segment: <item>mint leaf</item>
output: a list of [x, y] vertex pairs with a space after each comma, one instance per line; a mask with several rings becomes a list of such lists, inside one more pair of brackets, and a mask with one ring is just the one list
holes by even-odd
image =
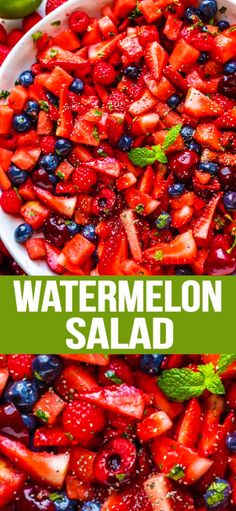
[[38, 41], [41, 37], [42, 39], [43, 33], [41, 31], [37, 31], [39, 32], [34, 32], [36, 33], [32, 34], [32, 38], [34, 42]]
[[168, 160], [163, 150], [160, 145], [156, 145], [158, 146], [153, 146], [154, 149], [156, 154], [156, 160], [157, 160], [161, 163], [167, 163], [168, 161]]
[[225, 393], [225, 389], [223, 384], [220, 378], [216, 373], [214, 376], [205, 380], [205, 385], [207, 390], [214, 394], [220, 395], [224, 395]]
[[151, 166], [156, 160], [156, 153], [154, 149], [150, 149], [146, 147], [147, 148], [136, 148], [132, 149], [129, 153], [129, 158], [133, 164], [140, 167], [144, 167], [150, 164]]
[[43, 410], [39, 409], [37, 410], [36, 410], [35, 414], [38, 418], [44, 422], [46, 422], [47, 424], [48, 420], [48, 416]]
[[108, 379], [117, 384], [121, 384], [123, 383], [122, 379], [119, 378], [113, 370], [107, 370], [105, 373], [105, 375]]
[[182, 124], [177, 124], [170, 129], [165, 138], [163, 145], [163, 149], [166, 150], [175, 142], [181, 130], [182, 126]]
[[158, 250], [154, 253], [154, 257], [155, 261], [162, 261], [163, 257], [163, 255], [164, 255], [162, 250]]
[[200, 372], [195, 372], [190, 369], [184, 368], [179, 369], [175, 368], [169, 370], [163, 371], [158, 378], [158, 384], [161, 390], [171, 399], [178, 401], [184, 401], [189, 399], [193, 397], [197, 397], [201, 395], [205, 389], [205, 382], [203, 374]]
[[53, 58], [58, 54], [58, 50], [54, 49], [53, 47], [50, 52], [50, 57]]
[[220, 374], [226, 370], [228, 366], [236, 360], [236, 354], [221, 354], [217, 365], [217, 370], [218, 374]]
[[10, 94], [10, 92], [6, 90], [2, 90], [0, 93], [0, 99], [7, 99], [7, 98]]
[[184, 478], [185, 474], [184, 470], [182, 466], [178, 464], [176, 464], [170, 471], [166, 476], [176, 481], [180, 481], [179, 480]]
[[212, 363], [208, 363], [210, 364], [200, 365], [198, 367], [198, 371], [201, 372], [206, 379], [208, 378], [212, 378], [210, 377], [215, 376], [215, 369], [213, 364]]

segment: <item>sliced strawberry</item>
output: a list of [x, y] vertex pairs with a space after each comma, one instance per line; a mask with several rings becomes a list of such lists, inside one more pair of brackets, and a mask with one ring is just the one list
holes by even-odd
[[203, 417], [203, 422], [202, 426], [201, 439], [199, 445], [200, 452], [205, 456], [208, 456], [214, 453], [217, 449], [219, 441], [220, 423], [220, 417], [224, 410], [224, 401], [222, 397], [216, 396], [211, 396], [207, 401], [206, 410]]
[[4, 507], [15, 499], [15, 495], [21, 490], [24, 484], [26, 477], [23, 473], [14, 468], [10, 463], [3, 459], [0, 459], [0, 507], [5, 509]]
[[137, 220], [133, 211], [131, 210], [124, 210], [121, 215], [121, 220], [124, 226], [124, 227], [129, 244], [131, 253], [135, 261], [140, 261], [142, 258], [142, 252], [138, 237], [137, 229], [136, 228], [136, 224]]
[[141, 442], [145, 442], [150, 440], [160, 435], [161, 435], [167, 431], [172, 427], [173, 423], [165, 412], [161, 411], [154, 413], [150, 415], [137, 425], [137, 435]]
[[0, 451], [8, 458], [21, 470], [32, 477], [33, 480], [46, 483], [55, 488], [61, 488], [68, 470], [69, 462], [69, 453], [61, 454], [55, 454], [44, 452], [37, 453], [31, 451], [18, 441], [14, 441], [0, 435]]
[[161, 77], [163, 69], [167, 63], [168, 61], [168, 55], [167, 53], [160, 44], [156, 41], [147, 44], [145, 48], [145, 60], [149, 69], [155, 80], [159, 80]]
[[117, 222], [115, 226], [113, 224], [109, 238], [105, 242], [104, 247], [101, 254], [98, 265], [98, 271], [100, 275], [117, 275], [121, 274], [121, 264], [123, 260], [127, 258], [128, 252], [128, 247], [127, 238], [125, 234], [124, 229], [120, 222]]
[[197, 118], [209, 116], [218, 116], [223, 114], [223, 110], [217, 102], [211, 99], [207, 96], [203, 94], [193, 87], [191, 87], [188, 92], [185, 100], [184, 107], [185, 112], [189, 115]]
[[84, 400], [79, 401], [75, 400], [68, 403], [65, 408], [63, 414], [63, 425], [64, 431], [68, 434], [71, 439], [75, 440], [75, 442], [85, 446], [90, 442], [95, 434], [103, 430], [105, 423], [105, 418], [103, 410], [94, 404], [89, 403]]
[[134, 387], [123, 384], [119, 386], [113, 385], [115, 386], [106, 387], [102, 389], [88, 392], [84, 392], [80, 394], [81, 398], [88, 402], [97, 404], [103, 408], [128, 417], [139, 419], [142, 417], [144, 408], [144, 402], [143, 397], [141, 391]]
[[191, 230], [179, 235], [169, 244], [165, 243], [159, 243], [155, 245], [151, 248], [143, 252], [144, 259], [148, 261], [154, 262], [158, 262], [163, 265], [176, 264], [191, 264], [194, 260], [197, 253], [197, 249], [195, 241]]
[[72, 395], [76, 395], [79, 391], [84, 390], [91, 390], [97, 387], [97, 383], [95, 379], [87, 370], [80, 366], [70, 365], [65, 368], [58, 379], [56, 383], [56, 390], [64, 399], [68, 400]]
[[69, 470], [74, 474], [75, 474], [77, 478], [88, 482], [93, 481], [94, 477], [93, 469], [93, 465], [96, 454], [92, 451], [83, 448], [79, 446], [71, 449], [71, 453]]
[[190, 221], [193, 215], [193, 208], [191, 208], [191, 207], [187, 205], [182, 208], [177, 210], [172, 213], [172, 225], [173, 227], [178, 229], [182, 227], [187, 225]]
[[42, 189], [38, 187], [34, 186], [34, 191], [37, 197], [50, 208], [66, 217], [70, 218], [73, 216], [75, 209], [77, 200], [76, 197], [69, 197], [71, 198], [63, 197], [56, 197], [46, 190]]
[[46, 261], [49, 267], [53, 272], [61, 275], [61, 274], [65, 273], [65, 268], [61, 265], [58, 262], [58, 258], [60, 254], [60, 250], [58, 248], [47, 242], [45, 243], [46, 255]]
[[66, 447], [71, 446], [71, 442], [61, 426], [55, 426], [50, 428], [46, 427], [41, 427], [36, 430], [34, 436], [34, 446], [37, 447]]
[[207, 205], [201, 217], [199, 217], [195, 224], [193, 231], [193, 234], [197, 244], [200, 246], [206, 246], [208, 242], [208, 239], [213, 218], [217, 207], [222, 196], [222, 193], [219, 194], [212, 198], [210, 202]]
[[179, 428], [177, 437], [177, 441], [187, 447], [194, 448], [198, 440], [201, 430], [201, 409], [197, 399], [193, 397], [189, 402], [188, 406], [181, 421]]
[[9, 372], [7, 367], [4, 367], [0, 368], [0, 397], [4, 391], [5, 387], [9, 377]]
[[75, 355], [71, 354], [69, 355], [60, 355], [64, 358], [70, 360], [92, 364], [101, 365], [101, 366], [106, 365], [109, 363], [109, 357], [102, 355], [97, 354], [95, 355], [90, 354], [86, 355], [81, 354]]
[[91, 161], [87, 161], [86, 164], [87, 167], [92, 169], [97, 172], [103, 174], [116, 178], [119, 177], [121, 168], [120, 162], [113, 158], [107, 157], [105, 158], [99, 159], [95, 159]]

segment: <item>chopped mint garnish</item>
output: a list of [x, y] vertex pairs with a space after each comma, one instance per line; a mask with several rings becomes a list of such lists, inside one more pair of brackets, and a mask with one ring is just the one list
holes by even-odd
[[144, 205], [140, 203], [141, 204], [138, 204], [135, 208], [135, 212], [138, 213], [142, 213], [144, 210]]
[[61, 22], [60, 20], [57, 20], [53, 22], [50, 24], [53, 26], [60, 26]]
[[6, 90], [2, 90], [0, 93], [0, 99], [7, 99], [7, 98], [10, 94], [10, 92]]
[[58, 50], [54, 49], [53, 47], [50, 52], [50, 57], [53, 58], [58, 54]]
[[49, 110], [49, 104], [45, 101], [44, 100], [40, 100], [39, 103], [40, 109], [46, 112], [50, 111]]
[[48, 420], [48, 416], [43, 410], [39, 409], [37, 410], [36, 410], [35, 414], [38, 418], [44, 422], [46, 422], [47, 424]]
[[141, 167], [146, 167], [147, 165], [151, 165], [157, 161], [161, 163], [167, 163], [168, 161], [165, 152], [176, 140], [182, 128], [182, 124], [178, 124], [170, 129], [166, 136], [162, 146], [160, 144], [149, 147], [151, 148], [145, 147], [140, 147], [132, 149], [128, 154], [129, 158], [134, 165]]
[[185, 474], [184, 470], [182, 466], [178, 464], [176, 464], [170, 471], [166, 476], [176, 481], [180, 481], [179, 480], [184, 478]]
[[117, 384], [121, 384], [123, 383], [122, 379], [119, 378], [113, 370], [107, 370], [105, 373], [105, 375], [108, 379]]
[[157, 261], [162, 261], [163, 257], [163, 255], [164, 255], [162, 250], [157, 250], [154, 255], [154, 259]]
[[41, 31], [37, 31], [39, 32], [34, 32], [36, 33], [32, 34], [32, 38], [34, 42], [35, 42], [42, 38], [43, 34]]

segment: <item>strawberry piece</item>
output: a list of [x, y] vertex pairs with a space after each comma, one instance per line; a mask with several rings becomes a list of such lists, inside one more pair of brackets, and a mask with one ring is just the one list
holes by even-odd
[[141, 261], [142, 257], [142, 252], [138, 237], [138, 234], [136, 228], [136, 223], [137, 221], [135, 216], [132, 210], [124, 210], [121, 215], [121, 220], [124, 226], [124, 227], [128, 240], [131, 253], [135, 261]]
[[222, 150], [221, 139], [221, 133], [218, 128], [214, 125], [209, 123], [205, 123], [203, 124], [199, 124], [194, 135], [194, 137], [200, 144], [205, 146], [208, 147], [213, 150], [220, 151]]
[[32, 452], [21, 443], [18, 441], [14, 441], [1, 435], [0, 436], [0, 451], [16, 465], [21, 470], [30, 476], [33, 480], [45, 483], [50, 485], [54, 488], [61, 488], [68, 470], [69, 462], [69, 454], [54, 454], [46, 452], [39, 452], [41, 453]]
[[63, 425], [64, 431], [68, 434], [78, 443], [86, 447], [92, 439], [95, 434], [103, 430], [105, 423], [105, 418], [104, 413], [99, 407], [92, 403], [88, 403], [84, 401], [80, 401], [74, 400], [66, 405], [65, 409], [63, 413]]
[[[132, 371], [129, 365], [126, 361], [119, 357], [113, 356], [108, 365], [103, 367], [99, 368], [98, 376], [98, 380], [101, 385], [108, 385], [112, 381], [118, 384], [126, 383], [129, 385], [134, 385], [134, 380]], [[117, 421], [117, 416], [116, 419]]]
[[45, 244], [46, 254], [46, 261], [49, 267], [53, 272], [57, 274], [61, 274], [65, 273], [65, 267], [58, 263], [58, 258], [60, 254], [60, 250], [56, 247], [51, 244], [46, 242]]
[[146, 260], [152, 262], [159, 261], [163, 265], [176, 264], [174, 265], [183, 264], [191, 264], [194, 260], [197, 253], [197, 249], [195, 241], [191, 230], [177, 236], [170, 244], [164, 243], [158, 243], [148, 250], [144, 251], [143, 255]]
[[37, 447], [66, 447], [71, 446], [71, 442], [66, 434], [62, 428], [63, 427], [56, 426], [54, 427], [43, 427], [39, 428], [35, 431], [34, 438], [34, 446]]
[[208, 456], [214, 453], [218, 446], [219, 441], [220, 421], [220, 417], [224, 410], [224, 401], [221, 397], [217, 396], [211, 396], [207, 401], [207, 406], [206, 410], [204, 414], [202, 427], [201, 438], [199, 446], [200, 451], [203, 455]]
[[223, 114], [223, 110], [217, 102], [211, 99], [197, 90], [193, 87], [191, 87], [188, 92], [185, 100], [184, 107], [185, 112], [189, 115], [197, 118], [209, 116], [218, 116]]
[[95, 493], [94, 488], [90, 483], [84, 482], [72, 475], [73, 476], [68, 476], [66, 480], [66, 492], [69, 499], [83, 501], [81, 502], [86, 502], [94, 500], [95, 496]]
[[188, 225], [193, 215], [193, 208], [190, 208], [192, 207], [186, 205], [182, 208], [177, 210], [172, 213], [172, 221], [171, 223], [172, 227], [179, 229], [184, 226]]
[[59, 213], [71, 219], [73, 215], [75, 210], [76, 204], [76, 197], [69, 197], [71, 198], [63, 197], [56, 197], [54, 196], [49, 192], [38, 187], [34, 186], [33, 188], [36, 195], [36, 196], [50, 208]]
[[70, 138], [73, 128], [73, 118], [72, 113], [70, 108], [69, 93], [68, 85], [64, 84], [61, 86], [60, 95], [60, 100], [59, 117], [58, 124], [56, 132], [56, 135], [59, 137]]
[[0, 396], [1, 396], [4, 390], [9, 377], [9, 373], [8, 368], [4, 367], [3, 367], [1, 368], [0, 369]]
[[66, 359], [81, 362], [79, 361], [86, 363], [99, 365], [103, 366], [108, 364], [109, 362], [109, 357], [102, 355], [97, 354], [95, 355], [90, 354], [86, 355], [80, 354], [77, 355], [71, 354], [67, 355], [61, 355], [62, 357]]
[[157, 41], [153, 41], [155, 42], [149, 43], [147, 44], [145, 48], [145, 60], [149, 69], [150, 69], [151, 73], [155, 79], [155, 80], [159, 80], [161, 77], [163, 69], [164, 68], [168, 61], [168, 55], [167, 53]]
[[107, 175], [115, 178], [119, 178], [121, 166], [119, 161], [113, 158], [107, 157], [105, 158], [99, 159], [95, 159], [91, 161], [87, 161], [85, 166], [99, 173]]
[[32, 377], [32, 371], [31, 366], [33, 358], [34, 360], [34, 355], [24, 354], [15, 354], [13, 355], [8, 355], [7, 359], [7, 363], [8, 367], [11, 377], [14, 381], [21, 380], [25, 378], [31, 379]]
[[33, 411], [34, 415], [43, 422], [49, 425], [53, 425], [64, 408], [65, 402], [51, 389], [44, 394], [36, 404]]
[[193, 233], [196, 243], [200, 246], [207, 246], [208, 242], [212, 221], [217, 207], [222, 197], [222, 193], [219, 194], [212, 198], [210, 202], [207, 205], [201, 217], [198, 218], [194, 226]]
[[83, 481], [89, 482], [93, 481], [94, 477], [93, 466], [96, 455], [94, 452], [79, 446], [71, 449], [71, 453], [69, 470], [79, 479]]
[[112, 92], [108, 97], [105, 103], [105, 108], [108, 113], [112, 113], [116, 112], [121, 113], [127, 113], [128, 110], [130, 105], [130, 101], [129, 99], [124, 93], [117, 90], [118, 91], [112, 91]]
[[24, 484], [26, 477], [23, 473], [19, 471], [4, 459], [0, 459], [0, 504], [1, 508], [2, 508], [14, 500], [16, 493], [20, 492]]
[[150, 440], [160, 435], [161, 435], [167, 431], [172, 427], [173, 423], [165, 412], [161, 411], [160, 412], [156, 412], [150, 415], [137, 425], [137, 435], [141, 442], [145, 442]]
[[80, 394], [81, 399], [83, 399], [88, 402], [97, 404], [103, 408], [128, 417], [140, 419], [142, 417], [144, 408], [144, 402], [142, 394], [139, 390], [134, 387], [123, 384], [119, 386], [115, 386], [106, 387], [102, 389], [88, 392], [84, 392]]
[[201, 430], [201, 408], [196, 398], [192, 398], [189, 403], [180, 424], [178, 432], [177, 441], [187, 447], [194, 448], [198, 440]]
[[58, 379], [56, 383], [56, 390], [64, 399], [68, 400], [71, 394], [75, 395], [82, 390], [91, 390], [97, 387], [97, 383], [95, 379], [87, 370], [79, 366], [71, 365], [66, 367]]

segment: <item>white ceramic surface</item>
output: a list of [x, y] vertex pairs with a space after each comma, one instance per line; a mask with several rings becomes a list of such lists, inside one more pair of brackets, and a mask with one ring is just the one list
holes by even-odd
[[[76, 10], [83, 10], [93, 17], [99, 17], [101, 12], [101, 8], [108, 3], [108, 0], [68, 0], [67, 2], [43, 19], [26, 34], [12, 50], [0, 69], [0, 90], [10, 90], [12, 87], [17, 77], [23, 70], [28, 69], [35, 60], [35, 48], [32, 39], [32, 34], [38, 31], [46, 32], [53, 36], [62, 31], [67, 25], [67, 20], [69, 15]], [[4, 213], [0, 207], [0, 237], [16, 261], [28, 275], [41, 276], [53, 275], [44, 261], [35, 261], [30, 260], [24, 247], [14, 241], [14, 231], [17, 225], [23, 221], [18, 218], [14, 218]], [[226, 12], [220, 17], [226, 19], [234, 23], [236, 19], [236, 0], [218, 0], [219, 7], [223, 6], [227, 8]], [[60, 26], [55, 26], [51, 23], [58, 20], [61, 22]], [[44, 9], [45, 1], [40, 8], [41, 14], [44, 14]], [[10, 22], [11, 26], [17, 26], [18, 22]]]

